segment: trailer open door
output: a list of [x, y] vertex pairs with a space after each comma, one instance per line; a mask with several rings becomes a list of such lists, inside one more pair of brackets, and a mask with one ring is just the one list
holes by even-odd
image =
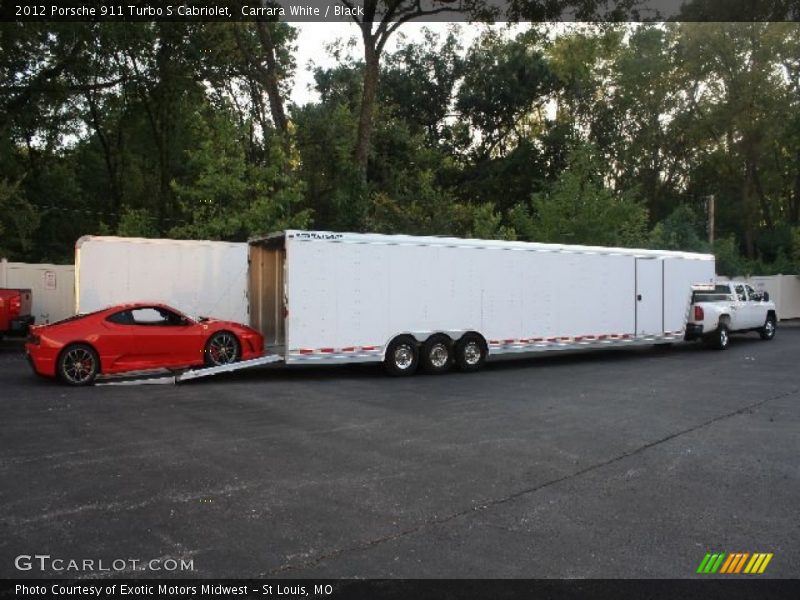
[[286, 331], [285, 322], [287, 310], [285, 292], [285, 267], [286, 261], [285, 238], [282, 233], [257, 240], [251, 240], [249, 247], [249, 316], [250, 326], [262, 333], [267, 347], [273, 349], [284, 347], [286, 341]]

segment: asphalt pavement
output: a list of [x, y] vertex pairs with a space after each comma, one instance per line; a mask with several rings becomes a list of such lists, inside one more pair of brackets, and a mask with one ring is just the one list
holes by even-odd
[[[782, 327], [773, 341], [764, 343], [755, 335], [735, 337], [726, 352], [705, 350], [697, 344], [527, 358], [489, 364], [482, 373], [390, 378], [374, 365], [333, 368], [264, 368], [178, 385], [67, 387], [33, 376], [14, 342], [0, 344], [0, 577], [100, 576], [249, 577], [595, 577], [692, 578], [706, 552], [766, 552], [775, 554], [762, 577], [797, 577], [800, 563], [800, 326]], [[66, 572], [36, 565], [21, 573], [17, 557], [37, 554], [65, 560], [126, 561], [119, 570]], [[192, 570], [164, 571], [169, 560], [190, 565]], [[162, 571], [141, 570], [151, 560]]]

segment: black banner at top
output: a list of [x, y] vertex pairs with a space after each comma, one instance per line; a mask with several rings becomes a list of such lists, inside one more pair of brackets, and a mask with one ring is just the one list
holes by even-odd
[[267, 0], [0, 0], [0, 21], [87, 21], [110, 22], [161, 21], [200, 21], [225, 22], [257, 20], [295, 22], [403, 21], [412, 19], [423, 22], [553, 22], [588, 21], [592, 22], [635, 21], [800, 21], [800, 0]]
[[147, 579], [59, 580], [5, 580], [0, 583], [0, 600], [6, 598], [35, 600], [47, 598], [60, 598], [72, 600], [95, 598], [106, 600], [129, 599], [148, 599], [237, 600], [243, 598], [278, 600], [459, 600], [468, 598], [472, 600], [606, 600], [611, 599], [696, 600], [785, 600], [797, 598], [800, 588], [798, 580], [751, 579], [661, 580], [450, 580], [446, 579], [424, 580], [246, 580], [182, 579], [156, 580]]

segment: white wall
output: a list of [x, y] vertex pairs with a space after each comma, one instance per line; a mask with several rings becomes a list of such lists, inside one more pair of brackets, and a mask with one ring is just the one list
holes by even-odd
[[45, 324], [74, 315], [75, 296], [74, 287], [74, 265], [33, 264], [13, 262], [2, 259], [0, 263], [0, 288], [13, 288], [32, 289], [32, 311], [36, 324]]
[[[770, 300], [775, 302], [779, 320], [800, 318], [800, 276], [792, 275], [775, 275], [773, 276], [764, 276], [736, 277], [731, 280], [749, 283], [753, 288], [759, 291], [767, 291], [770, 296]], [[724, 277], [718, 277], [718, 281], [730, 281], [731, 279]]]

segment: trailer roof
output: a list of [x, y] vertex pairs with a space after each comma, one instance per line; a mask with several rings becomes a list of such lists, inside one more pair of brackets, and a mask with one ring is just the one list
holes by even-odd
[[217, 241], [215, 240], [193, 240], [179, 239], [157, 238], [144, 238], [113, 236], [104, 236], [86, 235], [79, 238], [76, 242], [75, 246], [77, 250], [84, 244], [88, 242], [134, 243], [146, 244], [183, 245], [205, 245], [209, 244], [216, 245], [226, 245], [241, 246], [244, 242]]
[[249, 239], [249, 244], [272, 244], [285, 238], [301, 241], [329, 241], [343, 243], [405, 245], [499, 249], [560, 252], [568, 253], [608, 254], [648, 257], [669, 257], [698, 260], [713, 260], [715, 255], [709, 254], [675, 251], [558, 244], [512, 241], [472, 239], [434, 236], [417, 236], [394, 234], [350, 233], [322, 231], [287, 230]]

